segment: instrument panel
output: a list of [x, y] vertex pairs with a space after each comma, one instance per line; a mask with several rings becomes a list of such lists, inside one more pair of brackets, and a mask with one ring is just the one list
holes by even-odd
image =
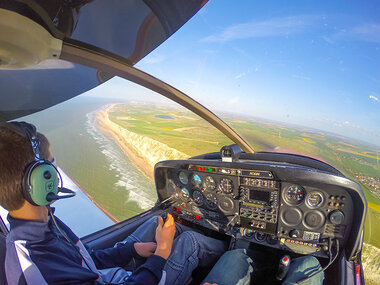
[[155, 173], [158, 196], [160, 201], [168, 201], [169, 209], [175, 216], [210, 229], [251, 242], [281, 249], [286, 249], [303, 254], [310, 253], [320, 256], [325, 256], [322, 244], [328, 238], [340, 239], [340, 244], [344, 244], [350, 234], [354, 210], [353, 201], [349, 191], [343, 187], [306, 177], [302, 178], [302, 173], [308, 170], [295, 168], [291, 169], [291, 173], [300, 172], [288, 177], [282, 173], [290, 170], [281, 165], [276, 166], [272, 163], [255, 165], [254, 163], [227, 163], [219, 161], [196, 161], [173, 161], [161, 162], [156, 166]]

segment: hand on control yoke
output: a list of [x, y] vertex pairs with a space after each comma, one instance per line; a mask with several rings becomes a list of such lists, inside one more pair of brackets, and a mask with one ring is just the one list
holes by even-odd
[[155, 254], [160, 256], [166, 259], [168, 258], [171, 252], [171, 251], [173, 240], [175, 233], [175, 224], [174, 219], [172, 215], [168, 214], [166, 222], [163, 221], [162, 217], [158, 217], [158, 223], [159, 223], [156, 230], [156, 237], [157, 247], [155, 251]]

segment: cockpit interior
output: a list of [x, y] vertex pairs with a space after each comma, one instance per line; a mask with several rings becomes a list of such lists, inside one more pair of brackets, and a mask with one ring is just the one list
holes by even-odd
[[[152, 208], [122, 221], [85, 236], [81, 240], [91, 249], [107, 248], [124, 239], [149, 218], [159, 215], [164, 218], [171, 213], [177, 223], [185, 225], [206, 235], [226, 242], [228, 249], [245, 249], [250, 258], [264, 269], [254, 273], [251, 284], [280, 284], [281, 280], [276, 279], [280, 259], [286, 255], [291, 259], [310, 254], [318, 259], [325, 274], [325, 284], [365, 284], [361, 258], [364, 235], [364, 226], [367, 210], [367, 202], [361, 186], [327, 163], [307, 156], [289, 153], [254, 151], [251, 145], [225, 122], [204, 106], [181, 91], [134, 66], [138, 62], [169, 38], [198, 12], [207, 2], [203, 0], [168, 0], [162, 1], [142, 0], [120, 1], [89, 0], [45, 1], [0, 1], [0, 122], [6, 122], [38, 112], [77, 96], [118, 76], [155, 92], [191, 111], [223, 133], [233, 144], [223, 146], [219, 152], [207, 153], [184, 160], [162, 160], [154, 166], [154, 180], [158, 200]], [[4, 280], [5, 239], [8, 229], [0, 218], [0, 285]], [[187, 285], [200, 284], [211, 268], [198, 267]], [[378, 152], [362, 154], [362, 159], [374, 157], [379, 158]], [[275, 31], [278, 25], [278, 19], [274, 17]], [[243, 76], [246, 72], [236, 75], [235, 80]], [[259, 22], [259, 27], [266, 26], [266, 22]], [[285, 16], [286, 21], [297, 18]]]
[[[261, 264], [267, 264], [268, 270], [264, 276], [255, 276], [256, 283], [260, 280], [266, 284], [277, 284], [275, 277], [278, 267], [278, 262], [284, 254], [293, 257], [311, 254], [319, 259], [325, 273], [327, 284], [337, 284], [343, 280], [349, 284], [352, 276], [345, 271], [346, 263], [354, 258], [360, 245], [362, 227], [365, 217], [365, 199], [361, 190], [356, 183], [344, 177], [338, 170], [323, 162], [308, 157], [276, 153], [264, 153], [246, 154], [236, 145], [224, 146], [219, 153], [211, 153], [184, 160], [172, 160], [159, 162], [155, 167], [155, 182], [158, 200], [154, 208], [141, 215], [146, 218], [117, 224], [118, 231], [109, 229], [86, 237], [86, 242], [96, 248], [102, 240], [109, 240], [105, 243], [101, 242], [102, 246], [120, 239], [152, 215], [172, 214], [176, 222], [193, 228], [208, 236], [227, 241], [230, 249], [242, 248], [246, 249], [250, 257]], [[193, 280], [194, 284], [203, 280], [198, 278]], [[274, 276], [270, 281], [267, 275]]]

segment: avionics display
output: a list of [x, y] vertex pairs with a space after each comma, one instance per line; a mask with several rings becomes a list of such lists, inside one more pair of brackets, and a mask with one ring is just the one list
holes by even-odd
[[262, 201], [268, 203], [269, 203], [270, 199], [270, 192], [264, 191], [262, 191], [250, 189], [249, 192], [249, 200], [255, 200]]

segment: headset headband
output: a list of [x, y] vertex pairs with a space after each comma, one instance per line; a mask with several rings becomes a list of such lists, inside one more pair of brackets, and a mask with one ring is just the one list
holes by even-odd
[[[37, 136], [37, 130], [34, 125], [24, 122], [11, 122], [7, 123], [0, 123], [0, 128], [2, 127], [12, 131], [27, 139], [31, 143], [35, 158], [26, 168], [22, 180], [22, 188], [25, 199], [34, 206], [43, 206], [48, 205], [53, 201], [73, 197], [76, 193], [69, 189], [63, 188], [63, 183], [62, 178], [58, 170], [50, 161], [40, 158], [39, 145], [39, 140]], [[68, 195], [58, 195], [58, 192], [66, 193]], [[61, 187], [58, 186], [60, 180], [61, 184]]]
[[0, 123], [0, 127], [5, 128], [14, 132], [25, 138], [30, 142], [35, 156], [35, 160], [40, 160], [39, 144], [39, 140], [38, 140], [36, 127], [34, 125], [24, 122], [9, 122], [5, 123]]

